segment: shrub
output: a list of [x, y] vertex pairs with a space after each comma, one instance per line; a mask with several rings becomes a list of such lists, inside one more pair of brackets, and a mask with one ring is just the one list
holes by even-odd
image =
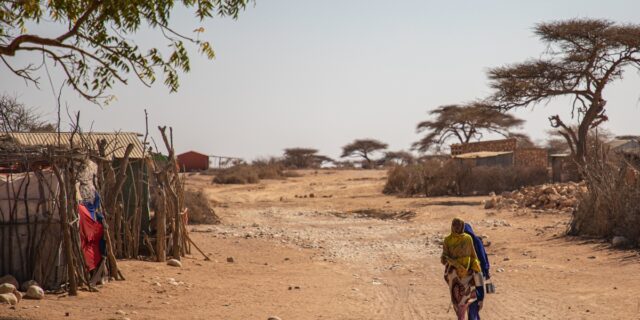
[[217, 170], [217, 171], [213, 180], [213, 183], [224, 184], [253, 184], [259, 182], [258, 170], [254, 167], [246, 164], [242, 164], [226, 169]]
[[422, 195], [427, 196], [464, 195], [488, 194], [492, 192], [500, 193], [517, 189], [523, 186], [542, 184], [548, 181], [548, 174], [546, 168], [510, 167], [494, 167], [482, 166], [474, 167], [455, 161], [428, 160], [417, 164], [402, 166], [394, 166], [389, 171], [387, 182], [383, 190], [384, 194], [396, 194], [404, 196]]
[[253, 161], [251, 165], [256, 171], [258, 175], [259, 179], [282, 179], [286, 178], [285, 171], [285, 167], [283, 163], [280, 159], [274, 158], [267, 159], [257, 159]]
[[185, 190], [184, 193], [184, 200], [185, 206], [189, 209], [188, 214], [190, 223], [199, 224], [217, 224], [221, 222], [219, 217], [215, 213], [215, 212], [211, 206], [209, 201], [203, 193], [199, 191]]
[[624, 160], [609, 161], [597, 155], [587, 161], [581, 171], [588, 190], [578, 195], [578, 206], [574, 212], [570, 226], [569, 234], [605, 238], [612, 238], [616, 236], [626, 237], [629, 245], [635, 244], [640, 247], [640, 186], [640, 180], [637, 173]]

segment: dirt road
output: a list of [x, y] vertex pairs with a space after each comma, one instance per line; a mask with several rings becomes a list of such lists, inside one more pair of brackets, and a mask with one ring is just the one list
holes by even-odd
[[[23, 301], [14, 309], [0, 305], [0, 316], [47, 319], [266, 319], [271, 316], [288, 319], [454, 319], [439, 261], [441, 239], [447, 234], [451, 217], [460, 217], [471, 223], [479, 234], [486, 235], [491, 243], [488, 249], [497, 294], [488, 296], [483, 313], [487, 319], [640, 319], [640, 258], [637, 252], [612, 250], [600, 242], [567, 238], [562, 235], [569, 220], [569, 215], [485, 211], [481, 206], [482, 197], [401, 199], [380, 194], [385, 178], [385, 171], [302, 171], [303, 177], [264, 181], [257, 185], [229, 186], [210, 185], [210, 177], [197, 175], [188, 176], [188, 187], [203, 190], [216, 205], [216, 211], [224, 221], [220, 226], [192, 226], [192, 237], [214, 261], [205, 261], [196, 254], [184, 260], [182, 269], [156, 263], [135, 261], [121, 262], [128, 281], [109, 283], [98, 293], [82, 292], [79, 297], [49, 295], [44, 301]], [[379, 219], [379, 213], [399, 213], [400, 219]], [[407, 210], [415, 212], [415, 218], [408, 214]], [[366, 209], [375, 209], [373, 216]]]

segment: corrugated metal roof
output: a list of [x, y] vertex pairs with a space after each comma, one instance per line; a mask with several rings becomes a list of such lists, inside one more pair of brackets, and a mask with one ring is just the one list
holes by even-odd
[[486, 158], [491, 157], [499, 156], [500, 155], [510, 154], [514, 153], [509, 151], [503, 152], [498, 152], [483, 151], [479, 152], [474, 152], [456, 155], [452, 158], [463, 159]]
[[606, 144], [612, 149], [616, 149], [622, 147], [638, 148], [637, 147], [639, 144], [640, 146], [640, 142], [637, 141], [632, 139], [615, 139], [611, 141]]
[[[139, 134], [132, 132], [102, 133], [92, 132], [90, 133], [76, 134], [74, 137], [74, 144], [79, 145], [83, 144], [97, 151], [97, 141], [104, 139], [107, 143], [106, 153], [112, 157], [119, 158], [123, 158], [127, 145], [133, 144], [133, 149], [129, 158], [142, 158], [144, 154], [144, 148], [139, 138]], [[21, 145], [27, 146], [48, 145], [54, 146], [58, 144], [58, 133], [55, 132], [51, 133], [26, 133], [10, 132], [4, 134], [10, 137], [13, 141]], [[69, 141], [71, 137], [72, 133], [66, 132], [60, 132], [60, 146], [70, 146]]]

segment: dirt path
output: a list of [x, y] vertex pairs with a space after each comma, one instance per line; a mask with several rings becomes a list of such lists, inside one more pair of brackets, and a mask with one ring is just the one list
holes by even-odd
[[[404, 199], [380, 195], [385, 173], [381, 171], [305, 171], [303, 177], [244, 186], [219, 186], [209, 184], [209, 176], [189, 176], [189, 187], [204, 190], [217, 205], [216, 211], [223, 219], [223, 225], [193, 227], [193, 237], [215, 261], [207, 262], [195, 255], [184, 261], [184, 267], [180, 269], [154, 263], [134, 261], [122, 262], [128, 281], [107, 284], [98, 294], [83, 293], [77, 298], [50, 296], [42, 302], [25, 301], [14, 310], [0, 306], [0, 315], [55, 319], [75, 318], [90, 319], [265, 319], [272, 314], [285, 319], [453, 319], [439, 261], [441, 239], [446, 234], [452, 217], [459, 216], [472, 223], [477, 233], [488, 236], [492, 244], [488, 247], [497, 294], [488, 297], [483, 314], [490, 319], [640, 319], [640, 299], [637, 294], [640, 283], [640, 259], [636, 252], [611, 250], [599, 242], [590, 243], [561, 236], [569, 219], [569, 215], [533, 214], [515, 215], [510, 212], [494, 212], [481, 209], [482, 197], [429, 199], [423, 198]], [[414, 211], [417, 215], [409, 220], [381, 220], [349, 212], [362, 209], [375, 209], [385, 212]], [[227, 262], [227, 257], [233, 257], [234, 263]], [[168, 284], [174, 279], [179, 285]]]

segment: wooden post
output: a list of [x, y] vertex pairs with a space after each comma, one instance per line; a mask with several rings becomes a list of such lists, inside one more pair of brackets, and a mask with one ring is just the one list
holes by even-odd
[[162, 205], [159, 205], [155, 214], [156, 224], [156, 231], [157, 229], [156, 238], [156, 256], [158, 262], [166, 262], [166, 217], [167, 203], [164, 192], [163, 188], [159, 188], [159, 193], [160, 193], [158, 198]]
[[77, 295], [77, 283], [75, 273], [73, 251], [71, 243], [71, 237], [69, 228], [67, 198], [68, 191], [65, 183], [56, 164], [55, 163], [52, 167], [60, 185], [59, 204], [58, 203], [61, 227], [63, 232], [63, 247], [67, 264], [67, 272], [69, 280], [69, 295], [73, 296]]

